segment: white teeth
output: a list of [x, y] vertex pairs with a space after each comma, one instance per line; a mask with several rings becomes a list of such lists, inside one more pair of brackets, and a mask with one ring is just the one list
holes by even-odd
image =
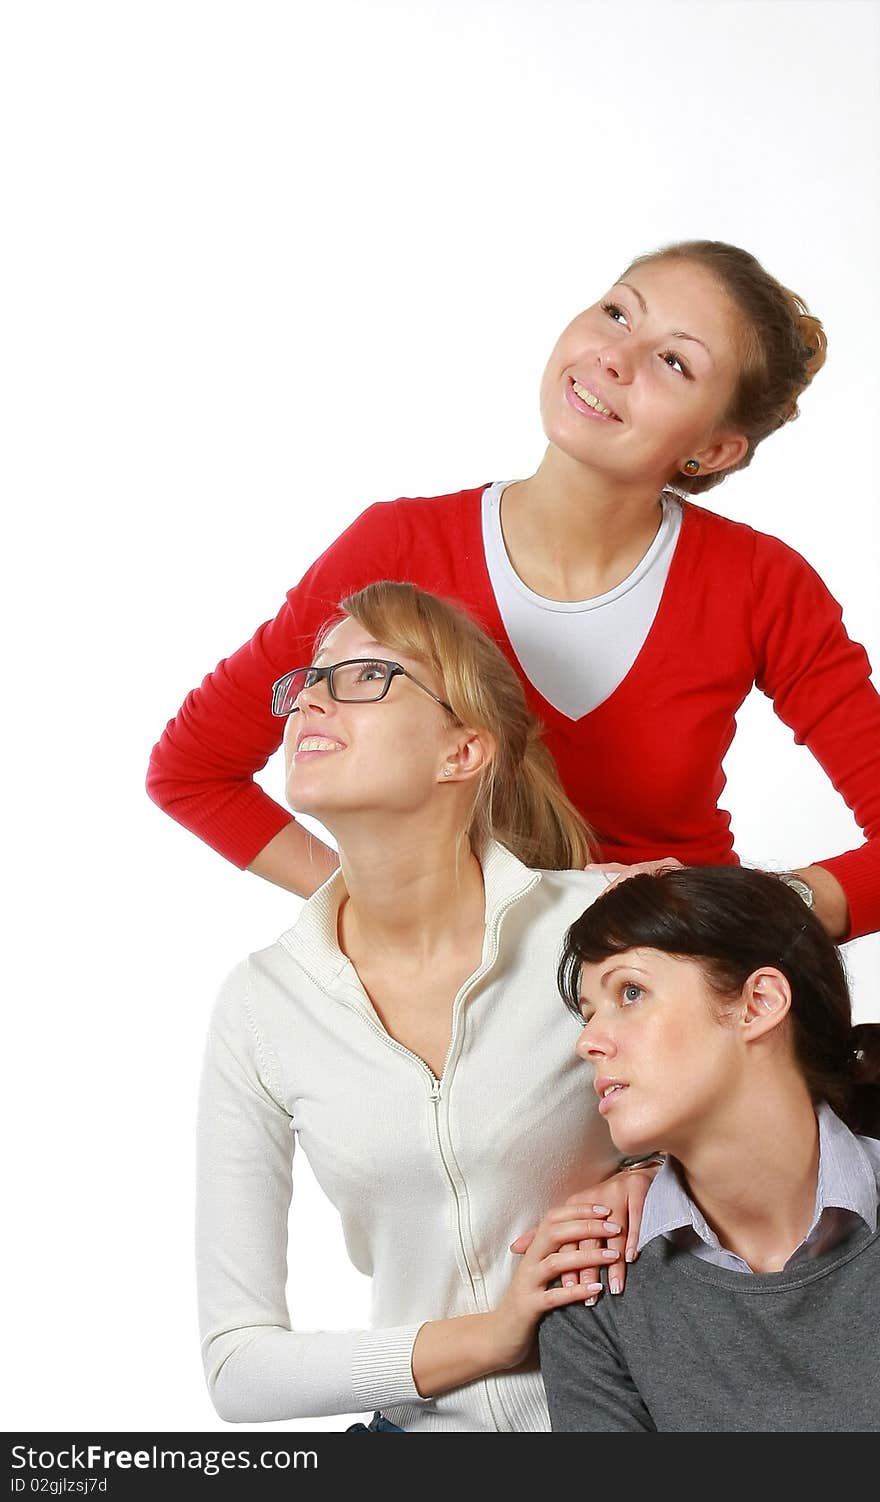
[[297, 746], [297, 751], [333, 751], [339, 749], [339, 743], [317, 736], [310, 736], [302, 739]]
[[603, 1099], [608, 1097], [610, 1094], [625, 1088], [622, 1084], [611, 1084], [603, 1092]]
[[573, 389], [576, 395], [584, 402], [602, 415], [613, 417], [615, 414], [601, 403], [597, 396], [584, 387], [578, 381], [572, 381]]

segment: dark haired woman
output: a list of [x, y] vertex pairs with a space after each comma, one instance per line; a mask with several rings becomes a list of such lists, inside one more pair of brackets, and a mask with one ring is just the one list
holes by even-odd
[[837, 940], [880, 929], [880, 706], [865, 654], [844, 632], [838, 605], [804, 559], [776, 539], [717, 516], [680, 495], [701, 492], [750, 461], [758, 442], [797, 414], [797, 399], [825, 358], [822, 325], [745, 251], [713, 241], [678, 244], [632, 263], [608, 294], [565, 328], [550, 357], [541, 385], [541, 410], [549, 445], [537, 472], [525, 481], [482, 486], [450, 496], [379, 503], [362, 514], [291, 590], [281, 611], [191, 693], [154, 750], [148, 786], [154, 800], [229, 859], [302, 895], [312, 892], [334, 868], [335, 856], [257, 786], [252, 777], [279, 745], [279, 727], [268, 709], [271, 683], [296, 662], [306, 661], [316, 632], [342, 596], [379, 578], [407, 580], [462, 603], [498, 642], [520, 674], [568, 794], [599, 835], [602, 861], [630, 865], [672, 856], [685, 864], [736, 864], [728, 815], [717, 806], [737, 711], [754, 683], [773, 699], [777, 712], [820, 761], [868, 837], [859, 849], [812, 861], [797, 873], [820, 921]]
[[594, 1067], [593, 1087], [617, 1148], [630, 1155], [655, 1145], [671, 1155], [647, 1193], [639, 1236], [640, 1258], [628, 1276], [626, 1298], [552, 1312], [541, 1327], [541, 1363], [554, 1429], [586, 1431], [855, 1431], [880, 1429], [880, 1025], [853, 1026], [845, 975], [838, 952], [795, 894], [766, 873], [744, 870], [690, 869], [636, 877], [612, 889], [574, 923], [567, 937], [559, 981], [567, 1004], [585, 1021], [577, 1052]]

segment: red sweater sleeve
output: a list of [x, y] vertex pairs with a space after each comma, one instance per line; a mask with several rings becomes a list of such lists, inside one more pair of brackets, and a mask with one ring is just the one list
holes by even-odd
[[757, 533], [753, 565], [755, 616], [756, 684], [772, 700], [777, 714], [794, 731], [796, 742], [808, 746], [852, 811], [867, 840], [851, 851], [816, 861], [836, 877], [847, 896], [850, 914], [849, 940], [880, 929], [880, 698], [871, 681], [871, 666], [864, 648], [850, 639], [842, 623], [841, 609], [816, 573], [799, 554], [776, 539]]
[[250, 641], [224, 660], [188, 696], [152, 751], [147, 779], [148, 795], [166, 812], [242, 869], [247, 866], [264, 847], [293, 817], [255, 783], [254, 777], [281, 743], [285, 722], [271, 714], [271, 684], [289, 669], [310, 662], [315, 635], [346, 595], [380, 578], [399, 578], [397, 521], [394, 501], [372, 505], [331, 545], [290, 592], [277, 616], [260, 626]]

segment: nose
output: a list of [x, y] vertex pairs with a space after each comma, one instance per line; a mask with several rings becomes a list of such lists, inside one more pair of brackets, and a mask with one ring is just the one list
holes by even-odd
[[327, 714], [334, 703], [330, 695], [328, 682], [326, 678], [320, 678], [314, 684], [304, 687], [296, 697], [296, 708], [301, 711], [312, 711], [323, 715]]
[[597, 362], [602, 372], [612, 381], [624, 384], [628, 384], [632, 380], [633, 368], [632, 356], [629, 350], [618, 340], [605, 346], [598, 351]]
[[594, 1063], [613, 1058], [617, 1052], [616, 1043], [607, 1028], [602, 1026], [594, 1014], [585, 1025], [576, 1044], [576, 1051], [587, 1062]]

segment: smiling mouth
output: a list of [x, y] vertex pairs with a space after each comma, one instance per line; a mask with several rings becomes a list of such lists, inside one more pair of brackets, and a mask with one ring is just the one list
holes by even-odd
[[301, 738], [296, 744], [296, 754], [308, 752], [328, 753], [344, 749], [340, 742], [316, 735], [308, 735]]
[[622, 421], [618, 415], [602, 403], [598, 396], [576, 380], [572, 379], [571, 384], [575, 395], [594, 412], [603, 417], [618, 421]]

